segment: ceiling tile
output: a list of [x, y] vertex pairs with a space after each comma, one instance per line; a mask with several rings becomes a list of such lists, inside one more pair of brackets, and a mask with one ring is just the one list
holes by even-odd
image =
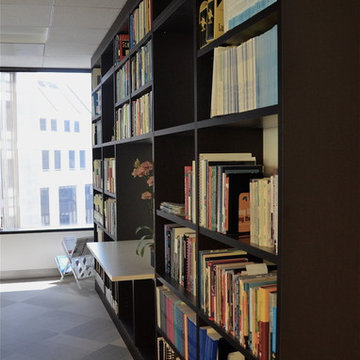
[[47, 35], [47, 27], [18, 26], [5, 26], [1, 28], [0, 37], [0, 42], [5, 43], [45, 43]]
[[56, 56], [58, 57], [44, 57], [44, 67], [59, 68], [74, 68], [89, 69], [90, 67], [90, 57], [88, 56], [76, 56], [60, 57]]
[[1, 5], [19, 5], [24, 6], [25, 4], [23, 3], [26, 3], [26, 6], [35, 5], [44, 5], [51, 6], [53, 1], [54, 0], [25, 0], [27, 1], [21, 0], [0, 0]]
[[49, 25], [51, 6], [32, 6], [24, 5], [20, 6], [16, 5], [2, 5], [1, 10], [0, 19], [1, 27], [10, 25], [15, 26], [19, 25], [22, 26], [47, 26]]
[[90, 54], [94, 53], [97, 46], [83, 43], [76, 43], [64, 42], [60, 43], [54, 42], [50, 42], [45, 45], [45, 56], [74, 56], [81, 55], [88, 56], [90, 59]]
[[5, 44], [1, 43], [0, 45], [0, 49], [1, 57], [6, 56], [42, 56], [44, 51], [44, 45], [42, 44]]
[[93, 7], [112, 8], [121, 9], [124, 5], [126, 1], [127, 0], [55, 0], [55, 6], [70, 6], [89, 7]]
[[48, 34], [48, 42], [68, 42], [82, 44], [82, 43], [89, 44], [93, 44], [98, 45], [104, 37], [108, 29], [97, 29], [79, 28], [74, 31], [68, 28], [64, 28], [50, 27]]
[[43, 65], [43, 57], [41, 56], [18, 56], [20, 55], [12, 56], [6, 56], [2, 54], [0, 57], [0, 66], [3, 67], [22, 67], [20, 68], [27, 67], [42, 67]]
[[93, 8], [69, 7], [55, 7], [53, 22], [52, 26], [57, 27], [67, 27], [75, 30], [78, 28], [109, 28], [112, 24], [118, 14], [118, 10], [110, 9], [97, 8]]

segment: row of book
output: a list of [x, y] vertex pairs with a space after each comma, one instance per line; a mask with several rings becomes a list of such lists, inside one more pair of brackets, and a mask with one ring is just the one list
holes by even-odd
[[104, 158], [104, 190], [109, 192], [111, 193], [115, 193], [116, 191], [116, 163], [115, 158], [111, 157], [113, 158]]
[[132, 73], [131, 80], [131, 91], [134, 91], [138, 89], [143, 86], [151, 80], [152, 76], [151, 66], [152, 52], [152, 42], [150, 39], [145, 45], [141, 47], [131, 59], [131, 69]]
[[92, 89], [94, 89], [100, 84], [101, 80], [101, 69], [99, 68], [93, 68], [92, 71], [91, 75], [92, 81]]
[[102, 160], [98, 159], [94, 159], [93, 162], [93, 185], [96, 187], [101, 188], [103, 187], [102, 168]]
[[98, 226], [96, 226], [96, 232], [97, 238], [96, 236], [97, 242], [103, 242], [105, 241], [104, 236], [104, 231]]
[[104, 209], [105, 227], [106, 229], [111, 235], [116, 236], [116, 226], [117, 222], [116, 213], [116, 199], [111, 198], [107, 198], [104, 202]]
[[177, 216], [184, 216], [185, 212], [185, 208], [184, 204], [171, 202], [161, 202], [160, 205], [160, 210], [164, 211], [168, 213], [173, 214]]
[[273, 176], [260, 179], [253, 179], [250, 183], [250, 242], [256, 245], [273, 248], [277, 254], [278, 252], [278, 174], [271, 175]]
[[266, 8], [272, 4], [276, 2], [276, 0], [224, 0], [223, 3], [224, 29], [224, 33], [231, 29], [244, 22], [253, 16]]
[[132, 48], [151, 30], [152, 26], [152, 0], [144, 0], [139, 3], [139, 5], [133, 12], [130, 16], [129, 23], [130, 21], [129, 28], [130, 48]]
[[93, 117], [95, 117], [99, 115], [101, 115], [102, 99], [101, 93], [101, 89], [98, 90], [92, 94], [92, 113]]
[[220, 0], [222, 1], [214, 0], [205, 0], [200, 2], [199, 11], [199, 22], [198, 20], [199, 27], [200, 49], [231, 29], [244, 22], [272, 4], [276, 2], [276, 0]]
[[103, 225], [103, 217], [104, 213], [103, 206], [103, 198], [102, 194], [95, 193], [93, 197], [94, 210], [93, 215], [94, 213], [94, 218], [99, 224]]
[[129, 103], [125, 103], [124, 105], [116, 110], [116, 120], [115, 139], [118, 140], [128, 138], [132, 136], [131, 130], [130, 113], [130, 107]]
[[195, 312], [177, 297], [167, 288], [164, 285], [156, 288], [157, 320], [157, 326], [163, 331], [179, 353], [187, 360], [197, 360], [197, 333], [196, 316]]
[[158, 337], [157, 340], [157, 360], [181, 360], [180, 357], [176, 356], [176, 354], [169, 343], [162, 337]]
[[114, 48], [115, 64], [119, 62], [129, 54], [130, 47], [129, 42], [129, 34], [118, 34], [115, 36], [114, 43]]
[[184, 206], [184, 213], [185, 219], [190, 221], [196, 224], [196, 163], [194, 159], [191, 166], [184, 166], [184, 191], [185, 195]]
[[132, 136], [136, 136], [140, 135], [145, 134], [151, 131], [152, 107], [152, 93], [151, 91], [145, 94], [136, 100], [132, 101], [132, 106], [131, 110], [132, 116], [132, 124], [131, 122], [132, 130]]
[[92, 123], [92, 141], [93, 145], [97, 145], [102, 143], [102, 124], [101, 120]]
[[165, 268], [165, 272], [187, 291], [195, 296], [196, 292], [196, 235], [194, 230], [174, 224], [164, 224]]
[[239, 46], [221, 47], [215, 47], [214, 52], [211, 102], [211, 117], [227, 114], [240, 112], [277, 104], [278, 100], [277, 61], [277, 25], [263, 34], [249, 40]]
[[261, 360], [268, 360], [276, 358], [276, 330], [277, 296], [277, 272], [269, 272], [265, 263], [256, 264], [248, 260], [243, 251], [231, 249], [223, 249], [221, 250], [203, 250], [199, 252], [200, 270], [200, 305], [205, 314], [239, 342], [244, 348], [248, 349]]
[[118, 102], [124, 98], [126, 98], [130, 93], [130, 89], [129, 85], [130, 77], [129, 61], [126, 61], [124, 65], [120, 67], [120, 68], [116, 73], [116, 102]]

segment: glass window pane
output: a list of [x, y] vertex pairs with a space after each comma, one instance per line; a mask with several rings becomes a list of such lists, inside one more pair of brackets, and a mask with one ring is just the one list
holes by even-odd
[[88, 224], [93, 222], [93, 199], [92, 184], [86, 184], [85, 187], [85, 199], [86, 217], [86, 223], [88, 223]]
[[45, 170], [49, 170], [49, 151], [47, 150], [43, 150], [42, 153], [42, 169]]
[[65, 120], [64, 123], [64, 131], [66, 132], [70, 132], [70, 122], [69, 120]]
[[76, 187], [74, 186], [59, 187], [59, 217], [60, 225], [66, 225], [77, 224], [76, 198]]
[[55, 170], [60, 170], [61, 168], [61, 154], [60, 150], [55, 150], [54, 153], [54, 158]]
[[86, 165], [85, 152], [85, 150], [80, 150], [80, 169], [85, 169]]
[[51, 119], [51, 131], [57, 131], [57, 120], [55, 119]]
[[46, 131], [46, 119], [44, 118], [40, 118], [40, 130], [42, 131]]
[[80, 128], [79, 121], [75, 121], [74, 124], [74, 132], [80, 132]]
[[75, 169], [75, 151], [73, 150], [69, 150], [69, 168], [71, 169]]
[[49, 198], [49, 189], [47, 188], [42, 188], [40, 189], [41, 209], [41, 224], [45, 226], [51, 225], [50, 224], [50, 217]]

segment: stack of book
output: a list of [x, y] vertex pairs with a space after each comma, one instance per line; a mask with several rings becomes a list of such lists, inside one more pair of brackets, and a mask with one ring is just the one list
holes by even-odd
[[161, 202], [160, 205], [160, 210], [162, 210], [168, 213], [170, 213], [179, 216], [184, 216], [185, 209], [184, 208], [184, 204], [177, 203], [171, 202]]
[[102, 194], [94, 194], [93, 200], [94, 208], [94, 218], [99, 224], [103, 225], [103, 198]]
[[157, 325], [166, 335], [169, 340], [176, 349], [185, 359], [192, 360], [197, 360], [197, 334], [196, 315], [194, 311], [190, 309], [187, 305], [174, 295], [168, 288], [162, 286], [156, 288], [157, 314]]
[[275, 25], [272, 29], [257, 37], [253, 38], [238, 46], [230, 47], [218, 47], [214, 49], [213, 74], [211, 104], [211, 117], [227, 114], [241, 112], [263, 107], [277, 104], [278, 99], [277, 95], [278, 91], [277, 84], [277, 26]]
[[130, 95], [129, 94], [130, 88], [129, 86], [130, 76], [129, 61], [125, 61], [127, 62], [122, 66], [120, 68], [116, 73], [116, 103]]
[[102, 160], [98, 159], [94, 159], [93, 162], [93, 184], [95, 187], [102, 188], [103, 184], [102, 175]]
[[162, 337], [158, 337], [157, 340], [157, 360], [181, 360], [180, 357], [176, 356], [175, 352], [167, 341]]
[[152, 0], [144, 0], [139, 3], [139, 5], [133, 12], [130, 16], [130, 23], [129, 27], [130, 33], [130, 48], [132, 48], [151, 30], [152, 26]]
[[97, 145], [102, 143], [102, 122], [100, 121], [98, 121], [92, 124], [92, 134], [93, 138], [92, 139], [93, 141], [93, 145]]
[[146, 84], [150, 81], [152, 77], [151, 66], [151, 61], [152, 57], [151, 53], [152, 49], [152, 42], [153, 41], [149, 40], [146, 45], [142, 46], [131, 59], [131, 69], [132, 73], [131, 80], [131, 91], [135, 91]]
[[129, 46], [129, 34], [119, 34], [115, 36], [114, 45], [115, 46], [114, 50], [115, 60], [115, 64], [119, 62], [129, 54], [130, 47]]
[[122, 107], [118, 108], [116, 112], [116, 134], [115, 139], [118, 140], [127, 138], [131, 137], [131, 132], [130, 111], [130, 107], [128, 103], [125, 103]]
[[174, 224], [164, 224], [165, 254], [165, 273], [167, 274], [176, 281], [187, 291], [196, 296], [196, 248], [196, 235], [194, 230]]
[[274, 174], [273, 176], [261, 179], [253, 179], [250, 184], [250, 215], [251, 219], [250, 228], [250, 239], [251, 243], [259, 246], [268, 247], [275, 250], [276, 254], [278, 251], [278, 175]]
[[116, 191], [116, 165], [115, 158], [104, 158], [104, 190], [109, 192], [111, 193], [115, 193]]
[[132, 102], [132, 107], [131, 111], [132, 117], [132, 136], [136, 136], [140, 135], [145, 134], [151, 131], [151, 121], [152, 99], [152, 92], [150, 92], [137, 99]]

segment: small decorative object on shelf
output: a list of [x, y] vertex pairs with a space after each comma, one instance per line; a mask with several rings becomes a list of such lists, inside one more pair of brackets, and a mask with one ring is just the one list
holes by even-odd
[[[149, 189], [141, 194], [141, 199], [146, 201], [150, 214], [153, 214], [153, 185], [154, 181], [153, 172], [153, 163], [150, 161], [139, 162], [141, 161], [137, 158], [134, 163], [134, 167], [131, 175], [135, 178], [137, 177], [145, 179]], [[137, 235], [141, 235], [139, 244], [136, 250], [136, 255], [143, 256], [147, 246], [152, 251], [154, 247], [153, 232], [152, 228], [148, 226], [139, 226], [134, 233]]]

